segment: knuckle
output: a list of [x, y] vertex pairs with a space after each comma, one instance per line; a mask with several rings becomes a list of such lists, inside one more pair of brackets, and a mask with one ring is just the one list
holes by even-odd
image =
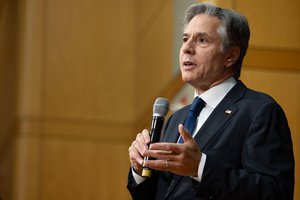
[[145, 128], [142, 132], [143, 135], [149, 135], [149, 131], [146, 129]]
[[183, 154], [179, 154], [178, 157], [178, 161], [181, 163], [184, 161], [185, 157]]
[[136, 161], [138, 156], [135, 154], [132, 155], [132, 160], [135, 161]]
[[134, 163], [134, 159], [131, 157], [129, 157], [129, 160], [132, 165]]
[[144, 129], [142, 133], [143, 137], [143, 138], [146, 142], [147, 143], [151, 142], [150, 141], [149, 131], [146, 129]]
[[132, 158], [133, 158], [134, 153], [131, 151], [129, 151], [129, 157]]
[[142, 149], [140, 153], [141, 153], [142, 156], [145, 156], [146, 150], [147, 149]]
[[168, 144], [167, 147], [166, 145], [167, 151], [173, 151], [174, 149], [172, 144]]
[[142, 135], [141, 132], [140, 134], [139, 132], [136, 137], [137, 141]]
[[136, 142], [136, 140], [134, 140], [131, 145], [131, 147], [135, 146]]

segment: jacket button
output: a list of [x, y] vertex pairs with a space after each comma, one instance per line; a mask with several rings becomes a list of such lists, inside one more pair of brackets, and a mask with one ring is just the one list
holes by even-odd
[[208, 199], [209, 200], [215, 200], [215, 197], [212, 195], [210, 195]]

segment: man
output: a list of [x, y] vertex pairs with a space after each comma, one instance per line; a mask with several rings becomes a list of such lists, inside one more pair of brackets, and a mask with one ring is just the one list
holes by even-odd
[[[291, 137], [286, 117], [280, 106], [270, 96], [248, 89], [239, 79], [242, 62], [247, 50], [250, 33], [247, 21], [245, 17], [232, 10], [222, 9], [206, 3], [192, 5], [186, 12], [183, 34], [183, 42], [180, 52], [180, 67], [183, 81], [189, 83], [195, 89], [196, 99], [201, 98], [205, 103], [197, 121], [195, 130], [189, 131], [181, 124], [186, 124], [187, 116], [191, 106], [184, 107], [172, 115], [165, 125], [161, 142], [151, 145], [150, 150], [146, 150], [150, 140], [148, 130], [144, 130], [138, 134], [129, 149], [129, 154], [131, 165], [128, 180], [128, 187], [133, 199], [149, 200], [174, 199], [183, 200], [225, 199], [232, 200], [240, 199], [253, 200], [292, 200], [294, 185], [294, 161]], [[141, 174], [143, 165], [155, 170], [150, 178], [142, 178]], [[156, 158], [155, 160], [142, 161], [145, 156]], [[179, 141], [183, 139], [183, 143]]]

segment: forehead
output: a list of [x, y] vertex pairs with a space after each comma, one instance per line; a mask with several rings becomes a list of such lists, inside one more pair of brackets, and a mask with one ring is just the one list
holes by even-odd
[[194, 16], [189, 23], [185, 26], [184, 31], [184, 32], [197, 31], [211, 33], [217, 33], [217, 29], [220, 27], [221, 23], [219, 19], [217, 17], [208, 15], [206, 14], [199, 14], [195, 16]]

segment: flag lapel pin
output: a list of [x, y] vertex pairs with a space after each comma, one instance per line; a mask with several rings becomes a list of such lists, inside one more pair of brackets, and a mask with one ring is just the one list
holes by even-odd
[[229, 115], [232, 113], [232, 110], [226, 110], [225, 113]]

